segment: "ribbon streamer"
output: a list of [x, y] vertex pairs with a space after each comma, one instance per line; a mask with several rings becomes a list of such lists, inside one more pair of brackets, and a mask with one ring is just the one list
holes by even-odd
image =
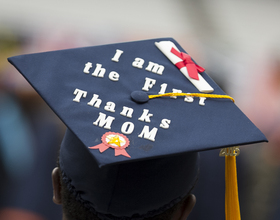
[[181, 59], [182, 59], [182, 61], [175, 64], [178, 69], [182, 69], [180, 68], [186, 67], [189, 75], [191, 79], [199, 80], [198, 72], [200, 73], [205, 71], [206, 70], [202, 67], [193, 62], [191, 56], [185, 53], [177, 51], [173, 46], [171, 49], [171, 53], [172, 53], [177, 56]]
[[[197, 66], [190, 64], [190, 69], [196, 68], [195, 69], [196, 73], [193, 79], [188, 72], [189, 71], [185, 65], [179, 64], [176, 63], [185, 62], [181, 58], [181, 53], [179, 52], [179, 57], [170, 51], [174, 48], [177, 52], [179, 50], [173, 42], [169, 41], [161, 41], [159, 42], [155, 42], [155, 44], [160, 51], [175, 65], [178, 64], [177, 68], [181, 68], [179, 70], [199, 91], [199, 92], [206, 93], [210, 93], [214, 91], [214, 90], [202, 76], [202, 75], [197, 73]], [[193, 71], [191, 70], [190, 71], [192, 76]], [[202, 69], [199, 68], [200, 72]], [[194, 78], [199, 77], [197, 78], [199, 79], [194, 79]], [[191, 62], [193, 62], [191, 59], [190, 57]]]

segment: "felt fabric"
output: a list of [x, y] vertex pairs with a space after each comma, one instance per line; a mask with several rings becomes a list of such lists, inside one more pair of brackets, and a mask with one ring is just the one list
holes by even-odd
[[[26, 55], [9, 58], [10, 62], [24, 75], [31, 84], [57, 114], [67, 126], [83, 143], [87, 148], [100, 144], [103, 134], [109, 131], [120, 133], [125, 132], [130, 144], [125, 151], [132, 157], [114, 156], [114, 149], [108, 149], [102, 153], [98, 150], [90, 150], [100, 166], [109, 164], [156, 157], [184, 152], [200, 151], [217, 148], [261, 142], [267, 140], [264, 136], [238, 108], [235, 104], [228, 100], [205, 99], [205, 106], [199, 105], [199, 98], [194, 98], [193, 102], [184, 101], [184, 97], [172, 98], [162, 98], [152, 99], [145, 103], [140, 104], [131, 99], [131, 93], [143, 90], [147, 81], [151, 88], [146, 89], [148, 94], [158, 94], [164, 83], [168, 85], [166, 90], [179, 89], [185, 92], [198, 92], [185, 76], [165, 56], [155, 45], [155, 42], [172, 41], [180, 51], [184, 51], [177, 42], [172, 39], [154, 39], [142, 41], [73, 49]], [[213, 94], [225, 94], [204, 71], [201, 75], [214, 89]], [[146, 70], [150, 62], [165, 66], [162, 75]], [[118, 81], [114, 81], [109, 78], [111, 71], [119, 74]], [[111, 60], [118, 50], [123, 51], [117, 62]], [[130, 116], [121, 114], [125, 108], [130, 108], [133, 112]], [[93, 63], [88, 74], [84, 72], [87, 62]], [[94, 76], [90, 73], [102, 72], [101, 68], [105, 69], [104, 76]], [[144, 60], [143, 67], [139, 68], [140, 61], [136, 62], [137, 58]], [[98, 121], [99, 117], [108, 120], [108, 124]], [[90, 103], [95, 95], [97, 101], [91, 107]], [[168, 122], [166, 128], [159, 127], [164, 122]], [[150, 145], [148, 152], [142, 149]], [[142, 115], [146, 116], [153, 114], [140, 120]], [[137, 62], [138, 67], [132, 66]], [[114, 110], [108, 112], [109, 107]], [[77, 94], [81, 94], [79, 100]], [[78, 103], [72, 99], [78, 99]], [[133, 132], [129, 131], [133, 126]], [[155, 134], [149, 134], [152, 130]], [[153, 86], [151, 82], [156, 82]]]

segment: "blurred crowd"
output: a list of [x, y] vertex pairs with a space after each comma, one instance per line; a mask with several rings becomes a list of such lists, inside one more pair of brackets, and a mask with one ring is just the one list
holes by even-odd
[[[52, 187], [50, 178], [52, 169], [55, 165], [60, 143], [64, 128], [57, 118], [30, 86], [7, 62], [7, 57], [36, 50], [41, 50], [44, 44], [43, 39], [26, 36], [8, 29], [0, 29], [0, 120], [0, 170], [1, 174], [0, 193], [0, 219], [29, 219], [33, 220], [46, 219], [61, 219], [61, 209], [52, 203]], [[60, 46], [53, 43], [53, 49]]]
[[8, 63], [7, 58], [11, 56], [30, 53], [34, 53], [92, 45], [98, 40], [75, 34], [73, 30], [65, 31], [58, 30], [54, 28], [50, 30], [42, 28], [35, 33], [23, 31], [13, 27], [0, 26], [0, 180], [0, 220], [60, 220], [62, 217], [62, 210], [60, 206], [55, 205], [52, 201], [52, 188], [51, 175], [52, 169], [56, 166], [59, 149], [65, 130], [65, 126], [17, 70]]

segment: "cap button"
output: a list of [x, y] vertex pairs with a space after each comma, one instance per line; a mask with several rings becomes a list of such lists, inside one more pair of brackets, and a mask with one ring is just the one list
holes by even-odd
[[131, 96], [132, 100], [138, 103], [143, 103], [148, 102], [149, 98], [148, 94], [146, 92], [140, 91], [133, 91], [131, 94]]

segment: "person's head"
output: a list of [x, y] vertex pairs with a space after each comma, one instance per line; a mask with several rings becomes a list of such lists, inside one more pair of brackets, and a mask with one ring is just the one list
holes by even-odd
[[[67, 178], [61, 171], [59, 167], [55, 167], [52, 173], [53, 187], [53, 202], [59, 205], [62, 205], [63, 209], [63, 219], [68, 220], [100, 220], [97, 213], [93, 210], [87, 207], [81, 200], [77, 199], [77, 192], [73, 192], [72, 190], [69, 190], [69, 182]], [[193, 194], [189, 193], [184, 197], [177, 203], [172, 206], [161, 213], [151, 217], [146, 217], [145, 220], [186, 220], [188, 216], [191, 212], [196, 202], [196, 198]], [[116, 219], [109, 215], [108, 214], [107, 218]]]
[[[191, 195], [191, 191], [197, 181], [198, 175], [198, 153], [187, 153], [161, 158], [157, 158], [129, 163], [119, 164], [102, 167], [100, 168], [92, 156], [75, 135], [71, 131], [67, 130], [64, 140], [61, 146], [58, 167], [53, 170], [54, 203], [63, 204], [64, 215], [69, 220], [80, 218], [81, 219], [150, 219], [176, 219], [185, 218], [191, 211], [195, 203], [195, 197]], [[75, 154], [71, 152], [79, 152]]]

